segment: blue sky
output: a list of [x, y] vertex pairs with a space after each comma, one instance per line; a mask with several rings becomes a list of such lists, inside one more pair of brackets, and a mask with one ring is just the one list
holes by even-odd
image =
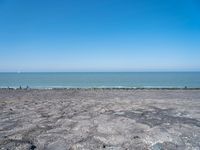
[[0, 0], [0, 72], [17, 71], [112, 71], [200, 71], [200, 0]]

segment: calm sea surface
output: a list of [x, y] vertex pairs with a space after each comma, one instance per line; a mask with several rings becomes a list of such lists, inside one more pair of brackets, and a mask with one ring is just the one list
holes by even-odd
[[184, 86], [195, 88], [200, 88], [200, 72], [121, 72], [105, 73], [101, 72], [95, 73], [88, 72], [86, 73], [0, 73], [0, 87], [12, 87], [16, 88], [20, 86], [24, 87], [28, 86], [32, 88], [63, 88], [61, 87], [70, 88], [85, 88], [100, 87], [98, 88], [105, 87], [134, 87], [143, 87], [147, 88], [158, 87], [186, 87]]

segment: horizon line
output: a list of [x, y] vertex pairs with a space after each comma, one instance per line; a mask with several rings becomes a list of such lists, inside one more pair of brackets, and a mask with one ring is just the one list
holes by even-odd
[[23, 73], [170, 73], [175, 72], [179, 73], [178, 72], [182, 73], [187, 72], [200, 72], [199, 70], [193, 71], [186, 70], [184, 71], [0, 71], [0, 73], [20, 73], [18, 74]]

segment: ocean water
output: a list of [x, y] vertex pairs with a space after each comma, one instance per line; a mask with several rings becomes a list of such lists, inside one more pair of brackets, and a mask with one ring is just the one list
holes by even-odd
[[87, 72], [83, 73], [78, 72], [70, 73], [67, 72], [63, 73], [0, 73], [0, 88], [10, 87], [17, 88], [20, 86], [24, 87], [28, 86], [31, 88], [108, 88], [112, 87], [117, 88], [174, 88], [182, 88], [186, 86], [189, 88], [200, 88], [200, 72], [108, 72]]

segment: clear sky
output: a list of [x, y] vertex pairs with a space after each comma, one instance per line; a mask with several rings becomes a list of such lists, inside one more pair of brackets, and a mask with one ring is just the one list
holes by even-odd
[[69, 71], [200, 71], [200, 0], [0, 0], [0, 71]]

